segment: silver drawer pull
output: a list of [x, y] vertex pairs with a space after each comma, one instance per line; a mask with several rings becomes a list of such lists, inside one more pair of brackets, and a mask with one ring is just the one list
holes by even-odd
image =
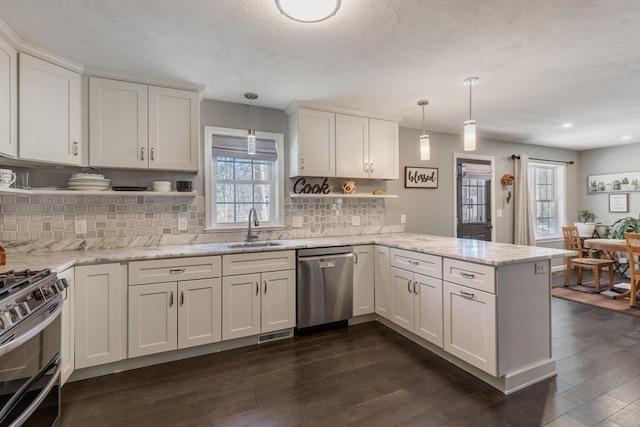
[[468, 273], [464, 272], [460, 272], [460, 276], [464, 278], [471, 279], [475, 278], [475, 274]]
[[260, 294], [259, 293], [259, 282], [256, 281], [256, 295]]
[[169, 307], [172, 307], [174, 302], [174, 296], [173, 291], [170, 292]]
[[408, 280], [408, 291], [411, 293], [412, 292], [411, 287], [411, 280]]
[[181, 274], [185, 272], [187, 270], [184, 268], [178, 268], [174, 269], [170, 269], [169, 272], [171, 274]]
[[466, 298], [474, 299], [474, 293], [466, 292], [462, 290], [460, 290], [460, 295]]
[[408, 264], [409, 263], [413, 265], [419, 265], [419, 262], [414, 260], [408, 260]]

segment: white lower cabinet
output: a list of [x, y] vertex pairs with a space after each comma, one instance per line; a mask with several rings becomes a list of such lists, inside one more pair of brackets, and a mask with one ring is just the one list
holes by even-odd
[[374, 300], [375, 306], [375, 313], [390, 320], [391, 318], [390, 293], [391, 292], [390, 277], [390, 247], [375, 245], [375, 258], [374, 262], [375, 266], [374, 283], [374, 290], [375, 296]]
[[175, 282], [129, 286], [129, 340], [128, 350], [129, 358], [217, 342], [221, 340], [221, 278], [210, 278]]
[[74, 304], [75, 287], [74, 278], [74, 268], [70, 268], [58, 274], [58, 279], [66, 279], [69, 286], [63, 291], [63, 307], [61, 315], [61, 357], [62, 361], [61, 380], [61, 385], [64, 385], [74, 370], [75, 359], [74, 350], [74, 331], [75, 327]]
[[75, 267], [75, 293], [74, 297], [75, 331], [75, 368], [79, 369], [117, 361], [121, 360], [126, 354], [126, 308], [125, 267], [118, 263], [104, 264]]
[[179, 258], [129, 262], [128, 351], [129, 357], [135, 357], [218, 342], [221, 340], [221, 261], [219, 256], [207, 256], [203, 257]]
[[496, 304], [496, 295], [471, 288], [448, 282], [444, 282], [444, 349], [451, 354], [475, 366], [492, 375], [497, 376]]
[[407, 330], [431, 342], [439, 347], [443, 346], [442, 288], [442, 261], [440, 257], [397, 249], [391, 249], [391, 292], [390, 296], [391, 306], [391, 316], [390, 320]]
[[353, 296], [353, 316], [373, 313], [375, 308], [374, 299], [374, 280], [376, 245], [360, 245], [358, 246], [353, 246], [354, 261]]
[[270, 252], [226, 255], [223, 258], [222, 302], [222, 339], [226, 340], [291, 328], [295, 327], [295, 251], [278, 251]]

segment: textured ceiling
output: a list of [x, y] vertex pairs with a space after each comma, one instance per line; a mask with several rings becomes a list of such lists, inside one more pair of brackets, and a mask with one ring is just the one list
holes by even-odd
[[[415, 101], [425, 98], [431, 100], [426, 112], [428, 130], [461, 134], [463, 121], [468, 118], [468, 89], [461, 83], [466, 77], [477, 76], [480, 80], [473, 90], [473, 118], [478, 121], [478, 135], [482, 137], [580, 150], [640, 141], [640, 0], [342, 0], [343, 5], [335, 18], [318, 24], [300, 24], [279, 15], [273, 0], [0, 0], [0, 17], [24, 41], [84, 65], [87, 69], [182, 81], [206, 85], [205, 98], [244, 103], [243, 92], [251, 91], [260, 94], [254, 105], [284, 109], [293, 99], [401, 119], [401, 126], [421, 128], [421, 111]], [[570, 130], [561, 127], [566, 121], [575, 124]]]

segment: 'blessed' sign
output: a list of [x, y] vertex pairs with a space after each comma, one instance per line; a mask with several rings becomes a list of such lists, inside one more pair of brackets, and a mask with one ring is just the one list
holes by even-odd
[[404, 184], [405, 188], [438, 188], [438, 168], [410, 167], [406, 166], [405, 169]]

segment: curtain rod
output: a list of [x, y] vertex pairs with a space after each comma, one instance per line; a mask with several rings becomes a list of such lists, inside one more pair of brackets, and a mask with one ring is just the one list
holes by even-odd
[[[572, 165], [575, 163], [572, 161], [562, 161], [546, 159], [536, 158], [530, 157], [531, 160], [536, 160], [550, 162], [567, 164], [568, 165]], [[509, 157], [513, 160], [518, 159], [520, 159], [520, 156], [514, 154]]]

